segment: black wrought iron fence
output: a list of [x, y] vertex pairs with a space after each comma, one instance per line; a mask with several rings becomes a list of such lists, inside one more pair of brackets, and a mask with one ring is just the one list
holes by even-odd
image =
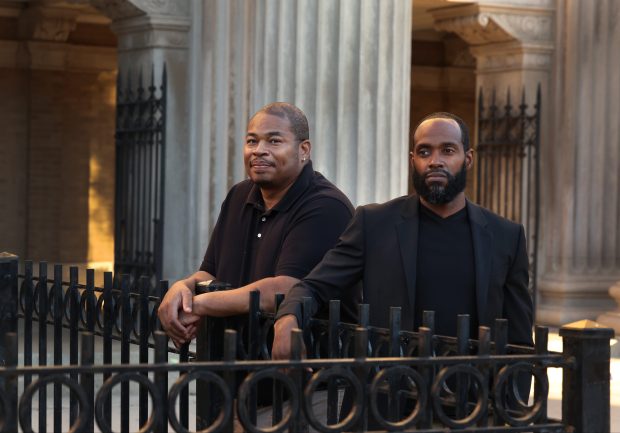
[[[507, 321], [496, 320], [493, 337], [489, 328], [479, 327], [478, 340], [470, 339], [468, 316], [459, 316], [457, 338], [434, 335], [434, 314], [426, 311], [423, 326], [416, 332], [400, 329], [400, 307], [391, 308], [389, 329], [368, 326], [369, 305], [361, 305], [359, 324], [341, 323], [339, 301], [331, 301], [329, 320], [303, 317], [303, 330], [293, 331], [291, 361], [269, 361], [269, 341], [274, 315], [259, 312], [259, 292], [250, 295], [250, 314], [219, 336], [214, 319], [205, 320], [205, 343], [198, 352], [198, 358], [209, 356], [209, 345], [221, 340], [220, 359], [168, 364], [169, 349], [165, 335], [146, 324], [154, 309], [145, 308], [146, 290], [138, 298], [144, 309], [133, 314], [128, 276], [122, 279], [118, 298], [120, 317], [121, 363], [95, 364], [95, 336], [111, 334], [114, 288], [110, 288], [111, 276], [106, 279], [108, 287], [97, 297], [90, 278], [83, 288], [71, 280], [65, 291], [67, 307], [62, 302], [58, 270], [49, 290], [41, 289], [49, 284], [44, 271], [39, 277], [39, 289], [32, 288], [40, 300], [32, 316], [46, 317], [48, 298], [52, 296], [52, 311], [68, 311], [75, 322], [79, 304], [88, 316], [78, 327], [81, 337], [75, 345], [80, 355], [67, 364], [46, 365], [45, 338], [39, 338], [40, 360], [37, 366], [18, 363], [19, 342], [11, 324], [18, 314], [3, 314], [0, 321], [5, 331], [6, 365], [0, 369], [5, 391], [0, 393], [0, 426], [2, 431], [31, 431], [34, 396], [38, 393], [40, 407], [47, 405], [46, 388], [49, 383], [54, 387], [53, 409], [61, 411], [60, 388], [69, 388], [72, 400], [71, 431], [110, 431], [114, 419], [122, 431], [188, 431], [188, 409], [176, 406], [192, 382], [211, 390], [202, 396], [210, 410], [197, 409], [196, 427], [209, 432], [243, 430], [251, 432], [307, 431], [308, 427], [323, 432], [370, 430], [440, 432], [458, 430], [489, 432], [543, 431], [548, 432], [609, 432], [609, 341], [613, 334], [612, 329], [568, 327], [560, 330], [564, 343], [563, 354], [547, 351], [548, 329], [536, 327], [534, 348], [507, 345]], [[562, 420], [547, 417], [548, 382], [546, 368], [563, 368]], [[18, 298], [17, 263], [0, 260], [0, 296], [9, 300]], [[128, 363], [127, 349], [132, 340], [134, 317], [141, 317], [138, 338], [142, 348], [148, 340], [155, 350], [137, 363]], [[128, 397], [129, 382], [140, 385], [139, 425], [130, 425]], [[267, 426], [261, 424], [256, 395], [265, 388], [272, 392]], [[530, 404], [518, 386], [520, 374], [533, 379], [534, 398]], [[38, 431], [60, 431], [56, 417], [48, 422], [39, 410]], [[110, 412], [112, 389], [121, 385], [121, 414]], [[63, 325], [54, 312], [49, 320], [39, 320], [40, 329], [52, 325], [55, 333]], [[317, 410], [314, 401], [320, 391], [326, 394], [324, 409]], [[98, 330], [96, 310], [102, 310], [104, 326]], [[304, 344], [310, 359], [301, 359]], [[171, 385], [168, 378], [171, 373], [179, 378]], [[29, 296], [23, 282], [24, 301]], [[30, 280], [27, 266], [24, 281]]]
[[[28, 367], [33, 365], [33, 355], [38, 358], [38, 367], [75, 365], [80, 364], [80, 333], [88, 332], [101, 341], [101, 362], [105, 365], [113, 364], [113, 349], [120, 351], [120, 364], [130, 364], [130, 349], [134, 346], [140, 363], [149, 363], [149, 353], [155, 349], [155, 331], [160, 329], [156, 313], [161, 298], [167, 292], [168, 281], [161, 281], [157, 288], [158, 296], [150, 296], [155, 291], [151, 286], [151, 279], [144, 276], [132, 284], [129, 274], [114, 279], [112, 272], [104, 272], [104, 287], [95, 287], [95, 273], [93, 269], [87, 269], [85, 284], [78, 282], [78, 267], [71, 267], [68, 282], [62, 280], [63, 269], [61, 265], [54, 265], [52, 276], [48, 271], [48, 265], [45, 261], [38, 264], [38, 276], [33, 276], [33, 261], [25, 261], [23, 272], [18, 278], [19, 290], [17, 294], [17, 317], [23, 319], [22, 347], [19, 351], [23, 358], [22, 366]], [[63, 408], [60, 382], [55, 382], [53, 394], [53, 419], [49, 421], [54, 431], [65, 431], [62, 424]], [[123, 384], [121, 391], [121, 426], [129, 419], [129, 388]], [[73, 392], [69, 398], [69, 421], [72, 425], [78, 419], [79, 394]], [[139, 419], [145, 422], [148, 409], [147, 388], [141, 388], [139, 399]], [[186, 346], [179, 350], [168, 345], [167, 352], [178, 354], [180, 362], [185, 362], [196, 355]], [[38, 391], [39, 407], [47, 407], [47, 391], [45, 386]], [[38, 416], [39, 432], [48, 422], [46, 411], [40, 410]], [[188, 412], [188, 395], [184, 392], [179, 400], [183, 411]], [[104, 409], [109, 420], [112, 412], [111, 400], [107, 399]], [[32, 382], [31, 374], [23, 374], [23, 384], [26, 389]], [[69, 380], [77, 381], [79, 376], [75, 371], [69, 374]], [[111, 376], [104, 372], [103, 382]], [[132, 285], [137, 294], [130, 290]]]
[[477, 154], [475, 194], [476, 202], [500, 215], [519, 223], [523, 224], [526, 232], [530, 266], [530, 286], [535, 306], [537, 299], [536, 284], [540, 210], [540, 151], [541, 89], [538, 85], [534, 107], [527, 106], [525, 91], [521, 93], [521, 100], [513, 106], [510, 89], [508, 89], [504, 107], [497, 102], [495, 90], [492, 91], [489, 103], [485, 105], [485, 96], [480, 88], [478, 103], [478, 124], [476, 150]]
[[116, 111], [116, 131], [115, 136], [116, 150], [115, 205], [115, 272], [119, 274], [129, 274], [132, 282], [143, 276], [151, 278], [154, 286], [162, 274], [165, 172], [164, 168], [165, 154], [166, 96], [167, 81], [166, 67], [164, 63], [160, 86], [156, 86], [154, 70], [151, 74], [150, 84], [144, 85], [142, 71], [138, 74], [137, 85], [132, 85], [132, 74], [128, 70], [125, 82], [122, 73], [118, 73]]

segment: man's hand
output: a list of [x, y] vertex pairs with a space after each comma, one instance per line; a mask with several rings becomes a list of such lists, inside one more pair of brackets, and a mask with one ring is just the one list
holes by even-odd
[[276, 360], [279, 359], [290, 359], [291, 353], [291, 331], [296, 328], [298, 328], [297, 318], [292, 314], [288, 314], [277, 320], [274, 325], [274, 337], [272, 349], [272, 359]]
[[190, 325], [195, 322], [189, 322], [185, 324], [179, 319], [179, 313], [182, 312], [191, 315], [193, 304], [193, 292], [186, 284], [184, 280], [181, 280], [172, 285], [162, 300], [158, 310], [158, 316], [164, 330], [173, 340], [177, 344], [181, 344], [191, 340], [192, 334], [195, 333], [195, 328], [193, 333]]
[[178, 320], [186, 329], [186, 338], [182, 340], [177, 340], [176, 338], [172, 338], [175, 345], [178, 348], [183, 344], [187, 343], [196, 338], [197, 332], [201, 322], [202, 316], [198, 315], [194, 313], [187, 313], [182, 309], [178, 311]]

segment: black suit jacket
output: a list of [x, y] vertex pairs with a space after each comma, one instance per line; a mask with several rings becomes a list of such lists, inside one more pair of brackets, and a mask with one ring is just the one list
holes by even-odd
[[[344, 321], [356, 319], [357, 304], [362, 301], [370, 305], [370, 324], [387, 328], [390, 306], [402, 306], [402, 329], [412, 329], [414, 324], [416, 268], [418, 249], [418, 220], [419, 201], [416, 196], [403, 196], [382, 204], [374, 204], [358, 207], [352, 220], [334, 248], [326, 253], [323, 259], [302, 281], [292, 288], [278, 312], [278, 318], [287, 314], [295, 314], [300, 321], [302, 298], [308, 296], [314, 299], [312, 314], [325, 307], [331, 299], [342, 299]], [[479, 324], [492, 327], [495, 318], [507, 318], [509, 343], [532, 345], [531, 333], [533, 312], [532, 302], [528, 289], [528, 261], [523, 227], [497, 215], [468, 201], [467, 208], [472, 235], [475, 266], [477, 308]], [[355, 283], [362, 279], [363, 295]], [[449, 273], [449, 263], [445, 269]]]

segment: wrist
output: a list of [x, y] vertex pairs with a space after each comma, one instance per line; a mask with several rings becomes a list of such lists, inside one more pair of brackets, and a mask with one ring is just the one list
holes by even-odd
[[193, 309], [192, 313], [197, 315], [202, 316], [208, 315], [207, 306], [208, 302], [209, 293], [200, 293], [194, 295], [192, 303]]
[[287, 314], [278, 319], [275, 323], [274, 326], [276, 330], [289, 330], [294, 328], [298, 328], [299, 326], [296, 316], [292, 314]]

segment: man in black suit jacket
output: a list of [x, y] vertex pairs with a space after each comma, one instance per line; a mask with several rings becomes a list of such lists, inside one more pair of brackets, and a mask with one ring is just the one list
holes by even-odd
[[[410, 157], [413, 170], [413, 182], [418, 195], [401, 197], [383, 204], [375, 204], [359, 207], [338, 243], [304, 279], [292, 288], [278, 311], [272, 355], [275, 359], [288, 358], [290, 351], [290, 331], [297, 327], [300, 319], [302, 298], [308, 296], [315, 300], [312, 313], [317, 311], [332, 299], [342, 299], [343, 321], [355, 318], [356, 305], [363, 296], [363, 302], [370, 304], [370, 323], [376, 326], [388, 326], [389, 306], [402, 306], [403, 329], [416, 329], [420, 324], [422, 310], [435, 310], [437, 334], [454, 335], [456, 314], [470, 314], [474, 336], [478, 325], [492, 326], [495, 318], [508, 318], [508, 338], [510, 343], [530, 345], [533, 309], [528, 287], [528, 264], [523, 227], [498, 216], [466, 200], [464, 191], [466, 172], [473, 164], [473, 150], [469, 148], [468, 128], [461, 119], [449, 113], [435, 113], [420, 121], [414, 134], [413, 147]], [[363, 294], [353, 284], [362, 279]]]

